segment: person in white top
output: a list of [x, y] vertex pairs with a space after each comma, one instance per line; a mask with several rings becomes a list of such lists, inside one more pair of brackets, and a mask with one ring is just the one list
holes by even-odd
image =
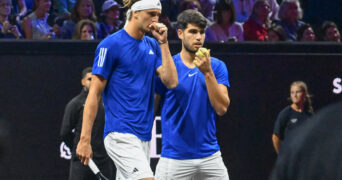
[[237, 41], [243, 41], [243, 28], [241, 24], [236, 22], [235, 23], [236, 17], [236, 13], [234, 5], [232, 2], [227, 3], [225, 2], [221, 2], [216, 6], [215, 11], [216, 9], [216, 14], [215, 18], [217, 22], [207, 29], [206, 34], [206, 41], [211, 42], [218, 42]]

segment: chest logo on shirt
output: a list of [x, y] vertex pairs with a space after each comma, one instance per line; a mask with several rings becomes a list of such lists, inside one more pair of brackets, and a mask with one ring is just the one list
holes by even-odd
[[154, 52], [150, 49], [149, 53], [150, 55], [154, 55]]
[[196, 74], [198, 73], [196, 71], [195, 73], [189, 74], [188, 73], [188, 77], [191, 77], [195, 75]]
[[299, 120], [295, 119], [291, 119], [290, 122], [294, 124], [295, 123]]

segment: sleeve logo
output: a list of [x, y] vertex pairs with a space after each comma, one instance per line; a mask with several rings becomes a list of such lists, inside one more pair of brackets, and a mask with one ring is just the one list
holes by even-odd
[[107, 48], [100, 48], [99, 56], [98, 61], [98, 67], [103, 67], [104, 62], [106, 58]]

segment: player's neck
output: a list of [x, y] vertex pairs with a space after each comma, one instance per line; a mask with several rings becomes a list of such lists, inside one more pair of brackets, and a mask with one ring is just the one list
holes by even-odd
[[127, 22], [124, 28], [124, 29], [129, 35], [135, 39], [139, 40], [143, 39], [143, 38], [145, 34], [145, 33], [140, 30], [136, 25], [137, 24], [131, 21], [130, 21], [128, 22]]
[[183, 47], [180, 54], [182, 60], [185, 65], [190, 68], [195, 68], [195, 66], [193, 62], [193, 61], [195, 58], [195, 53], [192, 53], [188, 51]]

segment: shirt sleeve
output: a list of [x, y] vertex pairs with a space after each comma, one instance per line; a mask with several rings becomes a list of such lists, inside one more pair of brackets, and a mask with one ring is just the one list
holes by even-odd
[[228, 70], [224, 62], [219, 60], [218, 59], [217, 67], [215, 69], [214, 73], [217, 80], [218, 85], [219, 84], [223, 84], [227, 86], [228, 87], [230, 87], [229, 79]]
[[99, 75], [103, 77], [108, 80], [114, 68], [115, 63], [116, 59], [116, 54], [113, 54], [117, 51], [110, 51], [110, 49], [108, 45], [101, 43], [100, 44], [97, 48], [95, 54], [94, 64], [93, 65], [93, 69], [92, 73], [95, 75]]
[[286, 122], [287, 114], [285, 110], [284, 110], [280, 112], [276, 120], [274, 128], [274, 132], [273, 133], [279, 137], [279, 139], [283, 140], [284, 138], [284, 133], [286, 125]]
[[72, 147], [73, 143], [74, 133], [71, 131], [74, 129], [79, 118], [78, 115], [77, 105], [76, 103], [71, 101], [67, 105], [64, 112], [63, 119], [61, 127], [60, 135], [61, 141], [64, 141], [68, 147]]

